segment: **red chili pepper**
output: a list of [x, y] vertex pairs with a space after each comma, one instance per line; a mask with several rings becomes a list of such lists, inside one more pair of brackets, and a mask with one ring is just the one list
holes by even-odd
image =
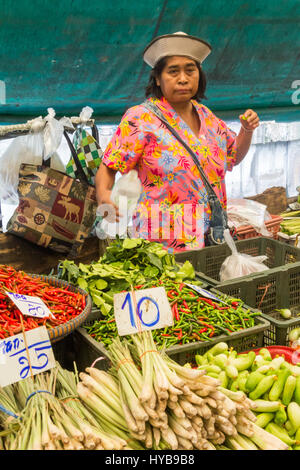
[[199, 334], [200, 334], [207, 331], [207, 329], [209, 328], [205, 327], [199, 330]]
[[186, 301], [187, 300], [183, 300], [183, 306], [186, 308], [190, 310], [190, 309]]
[[180, 318], [179, 315], [177, 303], [176, 303], [172, 306], [172, 310], [173, 316], [177, 322], [178, 321], [179, 321]]
[[182, 282], [179, 286], [179, 291], [183, 291], [182, 290], [185, 286], [184, 282], [183, 284]]

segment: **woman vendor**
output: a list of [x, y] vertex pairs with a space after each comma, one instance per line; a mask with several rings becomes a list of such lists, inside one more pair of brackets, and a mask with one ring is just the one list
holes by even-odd
[[[127, 173], [134, 168], [138, 173], [143, 189], [133, 221], [135, 236], [160, 242], [172, 252], [203, 248], [204, 244], [204, 236], [209, 229], [211, 211], [206, 190], [198, 169], [189, 153], [158, 117], [142, 103], [127, 110], [105, 151], [103, 159], [96, 176], [97, 205], [113, 209], [117, 222], [120, 215], [118, 209], [111, 200], [111, 192], [117, 172]], [[164, 117], [196, 155], [223, 208], [226, 210], [225, 174], [242, 161], [249, 149], [254, 129], [259, 126], [259, 118], [253, 110], [248, 109], [240, 116], [241, 128], [237, 136], [226, 124], [200, 102], [205, 97], [206, 79], [202, 67], [202, 63], [211, 51], [211, 46], [201, 39], [180, 32], [156, 37], [144, 50], [144, 60], [152, 69], [146, 92], [147, 101], [157, 106]]]

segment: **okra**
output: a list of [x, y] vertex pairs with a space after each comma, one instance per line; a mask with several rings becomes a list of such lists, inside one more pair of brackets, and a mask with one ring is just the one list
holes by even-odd
[[287, 406], [290, 402], [293, 396], [296, 386], [296, 378], [294, 375], [290, 375], [286, 380], [282, 394], [282, 398], [281, 400], [283, 404]]
[[251, 400], [255, 400], [259, 398], [270, 389], [273, 384], [276, 379], [277, 381], [277, 376], [275, 375], [271, 375], [263, 378], [257, 385], [255, 389], [251, 392], [250, 391], [249, 397]]

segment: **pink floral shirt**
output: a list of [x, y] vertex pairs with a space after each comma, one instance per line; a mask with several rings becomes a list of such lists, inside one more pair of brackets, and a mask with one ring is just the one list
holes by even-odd
[[[122, 173], [135, 169], [142, 183], [143, 190], [134, 219], [134, 236], [160, 242], [172, 252], [203, 248], [204, 244], [204, 234], [209, 228], [210, 210], [206, 191], [197, 168], [188, 152], [158, 118], [141, 104], [127, 110], [105, 151], [103, 161], [107, 166]], [[196, 136], [165, 99], [150, 98], [160, 109], [169, 122], [198, 156], [201, 164], [208, 178], [225, 209], [227, 203], [225, 183], [225, 172], [231, 170], [236, 162], [236, 134], [232, 131], [204, 105], [195, 101], [191, 101], [198, 113], [201, 125], [199, 135]]]

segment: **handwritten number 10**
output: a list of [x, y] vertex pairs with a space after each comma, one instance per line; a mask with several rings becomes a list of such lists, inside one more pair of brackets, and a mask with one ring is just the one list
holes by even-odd
[[[155, 325], [159, 322], [160, 314], [159, 308], [157, 302], [153, 299], [150, 297], [142, 297], [139, 301], [137, 305], [137, 314], [142, 324], [147, 327], [151, 327]], [[145, 300], [147, 300], [151, 302], [155, 305], [157, 313], [156, 312], [156, 317], [153, 322], [149, 323], [144, 322], [143, 320], [143, 316], [142, 305]], [[127, 303], [128, 303], [130, 318], [130, 322], [132, 327], [136, 328], [133, 305], [132, 304], [132, 298], [130, 293], [129, 291], [126, 295], [125, 299], [122, 306], [122, 311], [125, 308]]]

